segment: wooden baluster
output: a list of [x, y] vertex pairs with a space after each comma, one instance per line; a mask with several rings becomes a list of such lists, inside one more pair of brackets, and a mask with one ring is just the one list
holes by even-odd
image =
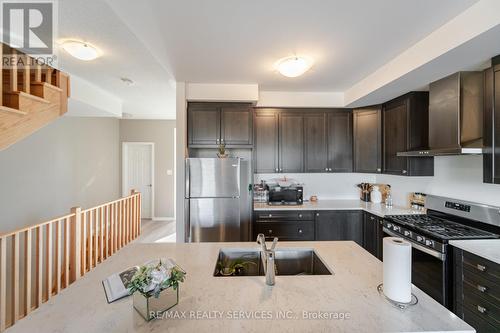
[[87, 231], [87, 214], [85, 211], [82, 215], [83, 220], [82, 221], [82, 235], [81, 256], [81, 261], [82, 267], [81, 272], [81, 276], [85, 275], [87, 271], [87, 254], [88, 250]]
[[99, 215], [99, 243], [100, 247], [99, 251], [100, 255], [100, 261], [101, 263], [103, 262], [104, 248], [103, 228], [104, 229], [103, 207], [102, 207], [98, 209]]
[[37, 249], [36, 258], [36, 266], [37, 290], [37, 294], [36, 301], [37, 307], [41, 306], [43, 299], [43, 257], [44, 259], [43, 252], [43, 230], [41, 226], [36, 227], [36, 245]]
[[24, 253], [25, 259], [25, 278], [24, 283], [25, 301], [25, 305], [24, 314], [27, 315], [31, 312], [32, 303], [31, 300], [31, 293], [32, 261], [32, 231], [33, 230], [29, 229], [25, 231], [25, 255]]
[[19, 278], [20, 268], [19, 261], [20, 257], [19, 248], [19, 234], [15, 233], [12, 237], [12, 283], [13, 287], [12, 310], [12, 324], [16, 323], [19, 318], [19, 307], [20, 303], [19, 298]]
[[23, 91], [28, 94], [30, 94], [30, 57], [27, 55], [25, 55], [24, 60], [24, 64], [23, 83]]
[[56, 251], [55, 255], [56, 259], [55, 266], [56, 270], [55, 271], [55, 277], [56, 281], [55, 290], [55, 294], [59, 294], [61, 289], [61, 237], [62, 233], [61, 226], [61, 220], [57, 220], [55, 224], [56, 224], [56, 234], [55, 238], [56, 246], [55, 251]]
[[114, 212], [114, 204], [111, 204], [111, 206], [109, 206], [108, 213], [109, 220], [108, 221], [109, 225], [108, 234], [107, 247], [108, 245], [107, 253], [109, 257], [113, 254], [114, 238], [115, 233], [114, 230], [114, 217], [115, 219]]
[[119, 219], [118, 223], [119, 229], [119, 240], [118, 249], [121, 249], [123, 246], [123, 236], [124, 232], [123, 227], [123, 202], [124, 201], [120, 200], [118, 210], [119, 208]]
[[143, 233], [142, 232], [142, 220], [141, 216], [142, 212], [142, 196], [140, 192], [138, 195], [138, 201], [139, 199], [138, 206], [139, 212], [138, 216], [139, 230], [139, 234]]
[[36, 61], [35, 68], [35, 81], [38, 82], [42, 82], [42, 66], [37, 62]]
[[47, 296], [46, 300], [49, 301], [52, 296], [53, 283], [52, 274], [53, 267], [52, 266], [53, 262], [52, 243], [52, 223], [48, 223], [46, 226], [46, 282]]
[[89, 234], [88, 238], [89, 238], [88, 244], [89, 242], [88, 249], [89, 264], [88, 266], [90, 271], [94, 266], [93, 265], [93, 219], [93, 210], [89, 211]]
[[64, 244], [64, 288], [68, 288], [70, 279], [70, 219], [69, 217], [65, 219], [64, 231], [65, 229]]
[[1, 237], [0, 240], [0, 332], [2, 332], [6, 329], [7, 323], [7, 274], [7, 262], [6, 249], [7, 237]]
[[104, 255], [104, 259], [107, 259], [108, 255], [109, 245], [109, 236], [108, 238], [109, 228], [108, 226], [109, 222], [109, 209], [108, 211], [109, 205], [107, 205], [103, 207], [104, 209], [104, 230], [103, 228], [104, 236], [104, 252], [103, 250]]
[[94, 232], [93, 234], [94, 238], [93, 243], [94, 247], [93, 251], [94, 257], [93, 256], [94, 267], [96, 267], [98, 263], [98, 258], [99, 254], [98, 249], [98, 216], [97, 209], [95, 209], [93, 210]]
[[45, 82], [49, 84], [52, 84], [52, 73], [53, 69], [47, 65], [46, 70]]
[[69, 254], [70, 258], [69, 259], [70, 278], [69, 282], [71, 283], [77, 280], [81, 277], [82, 265], [82, 260], [81, 262], [83, 244], [81, 235], [82, 229], [81, 221], [82, 219], [81, 207], [74, 207], [70, 209], [73, 215], [71, 218], [69, 229], [70, 233], [69, 240], [69, 248], [70, 246]]
[[12, 91], [18, 91], [18, 65], [17, 67], [18, 55], [16, 49], [12, 49], [12, 64], [10, 69], [9, 82], [9, 90]]
[[[0, 65], [0, 70], [1, 78], [2, 82], [0, 82], [0, 106], [3, 106], [3, 65]], [[3, 44], [0, 44], [0, 59], [2, 59], [2, 64], [3, 62]], [[1, 322], [0, 324], [0, 331], [2, 331]], [[1, 309], [0, 312], [2, 312]]]

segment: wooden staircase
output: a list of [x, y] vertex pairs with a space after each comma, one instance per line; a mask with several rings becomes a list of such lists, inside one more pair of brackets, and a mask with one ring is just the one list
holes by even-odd
[[[0, 151], [10, 146], [33, 133], [50, 122], [67, 112], [67, 103], [70, 91], [70, 81], [68, 75], [54, 68], [36, 63], [32, 58], [6, 45], [0, 43], [2, 54], [2, 84], [0, 88]], [[5, 63], [3, 54], [11, 58], [14, 65], [4, 68]]]

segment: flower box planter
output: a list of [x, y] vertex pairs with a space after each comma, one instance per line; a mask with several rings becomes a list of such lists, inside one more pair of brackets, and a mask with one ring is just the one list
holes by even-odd
[[146, 296], [139, 292], [135, 292], [133, 295], [133, 306], [141, 315], [147, 322], [158, 317], [164, 312], [170, 309], [178, 304], [179, 296], [179, 287], [175, 291], [172, 286], [161, 291], [157, 298], [153, 295], [149, 296]]

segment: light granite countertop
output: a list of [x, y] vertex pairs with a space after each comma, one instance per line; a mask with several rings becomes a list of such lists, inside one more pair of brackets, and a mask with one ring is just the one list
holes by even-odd
[[383, 204], [376, 204], [359, 200], [319, 200], [316, 202], [304, 202], [303, 205], [297, 206], [271, 206], [266, 203], [254, 203], [254, 211], [273, 210], [279, 210], [283, 211], [290, 210], [363, 210], [369, 213], [382, 217], [390, 215], [424, 214], [424, 211], [419, 211], [409, 208], [395, 206], [388, 208]]
[[451, 240], [449, 243], [454, 246], [463, 250], [474, 254], [496, 263], [500, 265], [500, 239], [484, 239], [482, 240]]
[[[334, 242], [280, 242], [278, 248], [302, 247], [315, 249], [317, 253], [335, 274], [327, 276], [276, 276], [276, 286], [270, 287], [265, 284], [265, 277], [212, 277], [219, 249], [223, 247], [233, 247], [258, 248], [256, 243], [205, 243], [183, 244], [167, 243], [145, 244], [133, 243], [123, 249], [58, 295], [11, 328], [6, 332], [86, 332], [264, 332], [457, 332], [475, 332], [471, 327], [414, 286], [413, 291], [419, 303], [405, 310], [401, 310], [388, 303], [376, 290], [382, 279], [382, 263], [352, 241]], [[158, 257], [172, 257], [187, 271], [187, 278], [180, 288], [180, 302], [174, 309], [180, 318], [157, 319], [148, 323], [133, 309], [131, 296], [107, 305], [101, 280], [114, 273]], [[304, 314], [310, 317], [324, 316], [330, 319], [305, 319]], [[287, 315], [278, 320], [279, 312]], [[210, 318], [195, 318], [205, 316]], [[232, 319], [237, 316], [241, 319]]]

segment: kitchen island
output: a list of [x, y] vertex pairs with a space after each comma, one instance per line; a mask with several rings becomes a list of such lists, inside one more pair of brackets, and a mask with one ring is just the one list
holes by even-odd
[[[418, 299], [418, 304], [403, 311], [388, 303], [376, 290], [382, 279], [382, 263], [351, 240], [331, 242], [279, 242], [277, 249], [290, 248], [313, 248], [334, 275], [296, 276], [277, 276], [275, 286], [266, 286], [264, 276], [244, 277], [213, 277], [214, 269], [220, 248], [243, 248], [258, 249], [257, 243], [207, 243], [173, 244], [164, 243], [144, 244], [134, 243], [124, 248], [58, 295], [11, 328], [8, 332], [212, 332], [372, 332], [473, 332], [475, 330], [414, 286], [413, 292]], [[160, 257], [174, 258], [187, 272], [187, 280], [181, 285], [179, 304], [168, 312], [170, 317], [147, 322], [133, 309], [131, 296], [107, 305], [101, 281], [110, 275], [130, 267]]]

